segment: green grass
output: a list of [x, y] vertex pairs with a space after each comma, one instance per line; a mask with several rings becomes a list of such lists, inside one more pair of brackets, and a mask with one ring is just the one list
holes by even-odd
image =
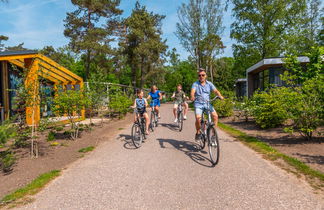
[[315, 170], [311, 168], [307, 165], [297, 159], [281, 153], [269, 145], [265, 143], [254, 137], [248, 135], [243, 132], [222, 123], [218, 123], [219, 127], [220, 128], [239, 140], [241, 141], [248, 146], [258, 152], [262, 154], [268, 159], [273, 161], [278, 159], [282, 159], [287, 164], [295, 169], [297, 173], [302, 174], [311, 178], [316, 178], [323, 182], [324, 180], [324, 175], [322, 172]]
[[94, 146], [88, 146], [90, 147], [86, 147], [79, 150], [78, 152], [82, 153], [86, 153], [94, 150]]
[[3, 197], [0, 201], [0, 208], [1, 206], [2, 205], [7, 204], [22, 198], [28, 195], [33, 195], [40, 191], [44, 186], [56, 177], [60, 175], [60, 170], [53, 170], [49, 172], [42, 174], [30, 183], [28, 184], [24, 187], [19, 189], [14, 192]]

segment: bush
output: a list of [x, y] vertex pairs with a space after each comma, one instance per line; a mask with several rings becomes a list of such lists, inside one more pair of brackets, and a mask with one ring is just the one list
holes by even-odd
[[243, 97], [242, 101], [236, 101], [234, 107], [235, 105], [235, 107], [237, 111], [238, 112], [237, 117], [243, 117], [247, 123], [249, 117], [252, 116], [252, 106], [250, 101], [247, 97]]
[[55, 140], [55, 134], [57, 134], [53, 131], [51, 131], [48, 133], [47, 140], [47, 141], [51, 141]]
[[50, 121], [49, 118], [44, 118], [42, 119], [41, 119], [37, 128], [38, 128], [38, 131], [42, 132], [46, 130], [49, 126], [50, 125]]
[[79, 135], [78, 134], [79, 128], [77, 123], [77, 119], [81, 117], [81, 113], [87, 105], [89, 103], [89, 99], [85, 96], [83, 91], [81, 89], [80, 91], [74, 90], [67, 90], [65, 91], [59, 91], [59, 94], [55, 97], [54, 101], [53, 110], [56, 114], [60, 116], [67, 115], [69, 121], [73, 132], [71, 134], [72, 139], [76, 139]]
[[257, 124], [262, 128], [270, 128], [277, 127], [283, 124], [286, 120], [291, 118], [291, 111], [294, 107], [292, 105], [298, 101], [298, 94], [290, 89], [286, 87], [282, 87], [278, 88], [271, 88], [270, 90], [254, 94], [253, 99], [252, 97], [251, 103], [250, 110]]
[[12, 167], [15, 163], [16, 159], [14, 155], [9, 151], [5, 151], [7, 152], [2, 152], [2, 154], [0, 156], [1, 169], [6, 173], [12, 170]]
[[6, 144], [9, 139], [13, 138], [17, 134], [15, 125], [10, 122], [5, 122], [1, 125], [0, 126], [0, 145], [2, 145], [2, 146]]
[[323, 124], [324, 120], [324, 106], [323, 108], [324, 100], [324, 79], [322, 76], [321, 78], [311, 79], [305, 82], [301, 88], [296, 88], [300, 95], [300, 100], [294, 104], [293, 108], [295, 109], [291, 110], [292, 115], [292, 119], [294, 123], [293, 128], [297, 130], [303, 136], [308, 139], [311, 139], [315, 130], [321, 125]]
[[131, 106], [133, 102], [131, 98], [130, 98], [119, 89], [117, 87], [112, 93], [110, 96], [110, 102], [108, 106], [111, 111], [118, 114], [119, 116], [120, 117], [124, 115], [129, 111], [129, 107]]
[[234, 104], [232, 100], [227, 98], [223, 99], [225, 100], [215, 100], [213, 104], [214, 107], [217, 112], [218, 116], [221, 117], [229, 117], [233, 115], [233, 110]]

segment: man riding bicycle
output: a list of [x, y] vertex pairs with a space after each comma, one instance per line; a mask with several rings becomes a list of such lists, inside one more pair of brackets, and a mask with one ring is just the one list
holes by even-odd
[[[207, 103], [209, 103], [210, 97], [211, 92], [213, 92], [222, 100], [224, 99], [222, 95], [221, 94], [211, 82], [207, 81], [207, 77], [206, 70], [202, 68], [198, 69], [198, 74], [199, 80], [194, 83], [193, 84], [191, 90], [191, 100], [194, 101], [195, 112], [196, 122], [195, 120], [196, 132], [195, 139], [199, 141], [201, 133], [200, 130], [200, 123], [204, 110], [206, 110], [208, 106]], [[217, 127], [218, 121], [218, 116], [215, 110], [211, 104], [209, 107], [211, 115], [216, 127]]]

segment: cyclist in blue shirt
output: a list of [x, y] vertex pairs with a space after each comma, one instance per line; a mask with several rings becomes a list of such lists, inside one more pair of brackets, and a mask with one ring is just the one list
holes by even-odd
[[[146, 122], [146, 135], [150, 134], [149, 133], [149, 129], [150, 121], [148, 114], [146, 110], [146, 108], [148, 105], [147, 101], [144, 97], [143, 99], [144, 94], [142, 90], [137, 90], [137, 97], [134, 102], [134, 105], [131, 107], [135, 109], [135, 113], [137, 113], [145, 118]], [[137, 114], [135, 114], [134, 121], [135, 123], [137, 120]]]
[[150, 107], [155, 110], [158, 115], [158, 118], [160, 118], [160, 114], [159, 110], [160, 104], [160, 100], [162, 100], [162, 95], [161, 93], [155, 85], [154, 84], [151, 88], [151, 92], [149, 92], [149, 96], [147, 98], [149, 101], [150, 97], [152, 99], [150, 103]]
[[[209, 103], [210, 97], [211, 92], [214, 92], [219, 98], [223, 100], [224, 99], [222, 95], [221, 94], [211, 82], [207, 81], [207, 77], [206, 70], [201, 68], [198, 71], [199, 80], [194, 83], [193, 84], [191, 90], [191, 100], [194, 101], [195, 112], [196, 120], [195, 124], [196, 128], [196, 132], [195, 139], [199, 141], [201, 135], [200, 130], [200, 123], [203, 112], [207, 107], [207, 103]], [[214, 122], [216, 127], [217, 127], [218, 121], [218, 116], [214, 108], [210, 104], [210, 110], [213, 121]]]

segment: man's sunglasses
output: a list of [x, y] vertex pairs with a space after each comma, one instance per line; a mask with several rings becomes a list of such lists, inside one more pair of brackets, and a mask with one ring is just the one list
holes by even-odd
[[200, 74], [197, 76], [201, 77], [205, 77], [207, 75], [205, 74]]

